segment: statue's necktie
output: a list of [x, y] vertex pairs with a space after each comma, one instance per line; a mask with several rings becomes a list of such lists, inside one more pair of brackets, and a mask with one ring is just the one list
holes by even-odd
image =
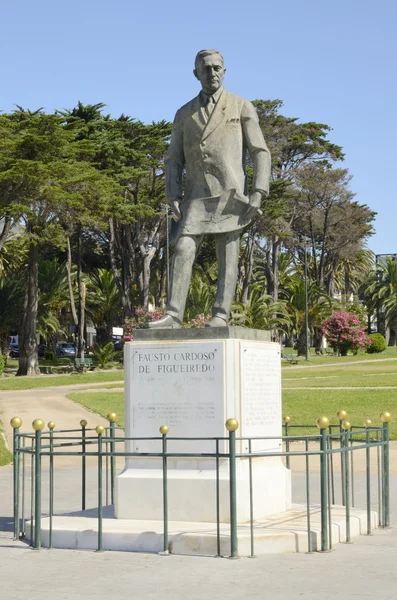
[[215, 104], [214, 100], [212, 96], [209, 96], [206, 104], [204, 108], [204, 110], [206, 121], [208, 121], [214, 109], [215, 105]]

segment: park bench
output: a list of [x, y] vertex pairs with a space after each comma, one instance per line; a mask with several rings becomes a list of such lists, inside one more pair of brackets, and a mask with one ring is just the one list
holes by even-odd
[[284, 356], [285, 359], [291, 364], [298, 364], [298, 358], [297, 356], [293, 354], [289, 354], [285, 353]]
[[85, 358], [83, 359], [79, 358], [75, 358], [75, 367], [77, 371], [81, 371], [83, 372], [89, 369], [89, 370], [93, 370], [95, 367], [93, 364], [93, 359], [91, 358]]
[[332, 348], [326, 347], [324, 349], [325, 354], [330, 356], [334, 356], [335, 354], [334, 350]]

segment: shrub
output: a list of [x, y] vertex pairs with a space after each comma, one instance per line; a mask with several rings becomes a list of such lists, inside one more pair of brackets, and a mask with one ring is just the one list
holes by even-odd
[[129, 341], [133, 339], [133, 334], [136, 329], [141, 329], [145, 328], [147, 323], [159, 320], [163, 316], [164, 312], [160, 309], [155, 309], [149, 312], [145, 309], [141, 307], [135, 308], [135, 313], [133, 317], [129, 317], [125, 320], [123, 328], [123, 337], [124, 341]]
[[368, 346], [367, 351], [369, 353], [380, 353], [384, 351], [385, 350], [387, 346], [385, 338], [382, 334], [379, 333], [369, 334], [369, 338], [371, 341], [371, 345]]
[[346, 356], [348, 351], [350, 350], [356, 353], [358, 349], [369, 347], [371, 341], [365, 331], [365, 327], [361, 322], [358, 316], [347, 312], [336, 312], [323, 325], [322, 331], [326, 338], [328, 343], [334, 351], [338, 352], [342, 356]]
[[2, 375], [4, 370], [5, 362], [4, 356], [0, 354], [0, 376]]
[[44, 353], [44, 360], [53, 361], [55, 360], [55, 353], [51, 351], [47, 350]]
[[98, 345], [95, 346], [93, 351], [95, 364], [99, 365], [100, 368], [105, 368], [119, 353], [114, 350], [113, 342], [109, 342], [109, 343], [102, 346]]

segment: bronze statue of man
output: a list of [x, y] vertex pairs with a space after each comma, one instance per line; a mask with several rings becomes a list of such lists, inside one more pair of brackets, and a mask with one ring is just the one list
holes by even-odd
[[[173, 124], [171, 141], [166, 158], [166, 197], [178, 226], [171, 273], [170, 292], [165, 316], [157, 322], [150, 323], [149, 328], [181, 328], [192, 269], [198, 247], [206, 233], [214, 235], [219, 270], [217, 292], [212, 311], [211, 327], [226, 327], [236, 287], [239, 251], [240, 232], [250, 221], [260, 208], [262, 196], [268, 195], [271, 160], [253, 104], [229, 92], [222, 85], [226, 70], [222, 56], [217, 50], [202, 50], [196, 55], [194, 74], [201, 84], [202, 89], [199, 95], [178, 110]], [[247, 150], [250, 156], [254, 175], [251, 195], [247, 198], [247, 185], [245, 168]]]

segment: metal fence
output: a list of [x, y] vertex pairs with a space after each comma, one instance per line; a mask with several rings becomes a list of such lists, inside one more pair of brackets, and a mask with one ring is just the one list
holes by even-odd
[[[230, 516], [230, 557], [238, 557], [237, 491], [236, 464], [239, 460], [248, 461], [249, 476], [250, 536], [250, 556], [255, 557], [255, 536], [254, 503], [260, 501], [253, 496], [253, 461], [265, 457], [283, 457], [289, 470], [295, 457], [304, 457], [305, 509], [307, 521], [307, 546], [309, 554], [313, 548], [311, 520], [311, 499], [313, 491], [311, 480], [311, 459], [318, 457], [320, 464], [318, 483], [320, 499], [321, 529], [321, 552], [332, 550], [332, 528], [331, 513], [338, 497], [345, 508], [346, 530], [346, 542], [350, 542], [351, 507], [355, 506], [355, 453], [361, 450], [365, 452], [366, 534], [372, 534], [371, 515], [373, 508], [377, 510], [380, 528], [390, 527], [389, 458], [389, 422], [392, 416], [387, 411], [381, 414], [382, 426], [376, 427], [368, 420], [361, 426], [350, 425], [345, 411], [338, 411], [338, 424], [330, 424], [326, 417], [318, 417], [316, 425], [294, 425], [289, 417], [284, 418], [284, 435], [280, 438], [241, 438], [236, 435], [238, 424], [237, 419], [228, 419], [225, 425], [228, 432], [227, 436], [219, 438], [174, 438], [168, 435], [168, 426], [160, 426], [160, 436], [140, 440], [157, 440], [161, 445], [160, 452], [126, 452], [123, 443], [133, 439], [117, 435], [116, 413], [108, 413], [109, 427], [100, 425], [93, 429], [87, 427], [87, 421], [81, 421], [79, 430], [56, 430], [53, 422], [48, 422], [48, 431], [44, 432], [44, 422], [38, 418], [33, 423], [33, 433], [21, 433], [22, 420], [15, 416], [11, 421], [13, 432], [13, 452], [14, 538], [20, 539], [25, 537], [27, 520], [30, 520], [30, 545], [37, 550], [42, 546], [41, 520], [43, 513], [43, 462], [47, 461], [48, 510], [45, 514], [49, 519], [48, 547], [52, 548], [54, 507], [54, 477], [56, 460], [61, 456], [75, 457], [81, 467], [81, 510], [87, 510], [87, 459], [94, 457], [96, 461], [97, 478], [96, 502], [98, 531], [97, 550], [103, 550], [103, 507], [114, 503], [116, 468], [116, 457], [157, 457], [162, 462], [163, 552], [168, 554], [169, 546], [168, 490], [168, 460], [174, 458], [209, 458], [215, 460], [216, 482], [215, 504], [216, 510], [216, 555], [221, 556], [220, 489], [220, 461], [228, 461]], [[193, 440], [213, 441], [215, 451], [202, 453], [170, 452], [168, 448], [169, 442]], [[283, 441], [283, 450], [275, 452], [258, 452], [252, 450], [254, 442], [273, 439]], [[313, 435], [291, 435], [291, 431], [302, 429], [313, 428]], [[240, 453], [236, 451], [237, 442], [244, 440], [249, 452]], [[340, 480], [336, 486], [335, 460], [340, 460]], [[371, 453], [375, 453], [376, 472], [371, 474]], [[371, 498], [371, 490], [377, 501]]]

